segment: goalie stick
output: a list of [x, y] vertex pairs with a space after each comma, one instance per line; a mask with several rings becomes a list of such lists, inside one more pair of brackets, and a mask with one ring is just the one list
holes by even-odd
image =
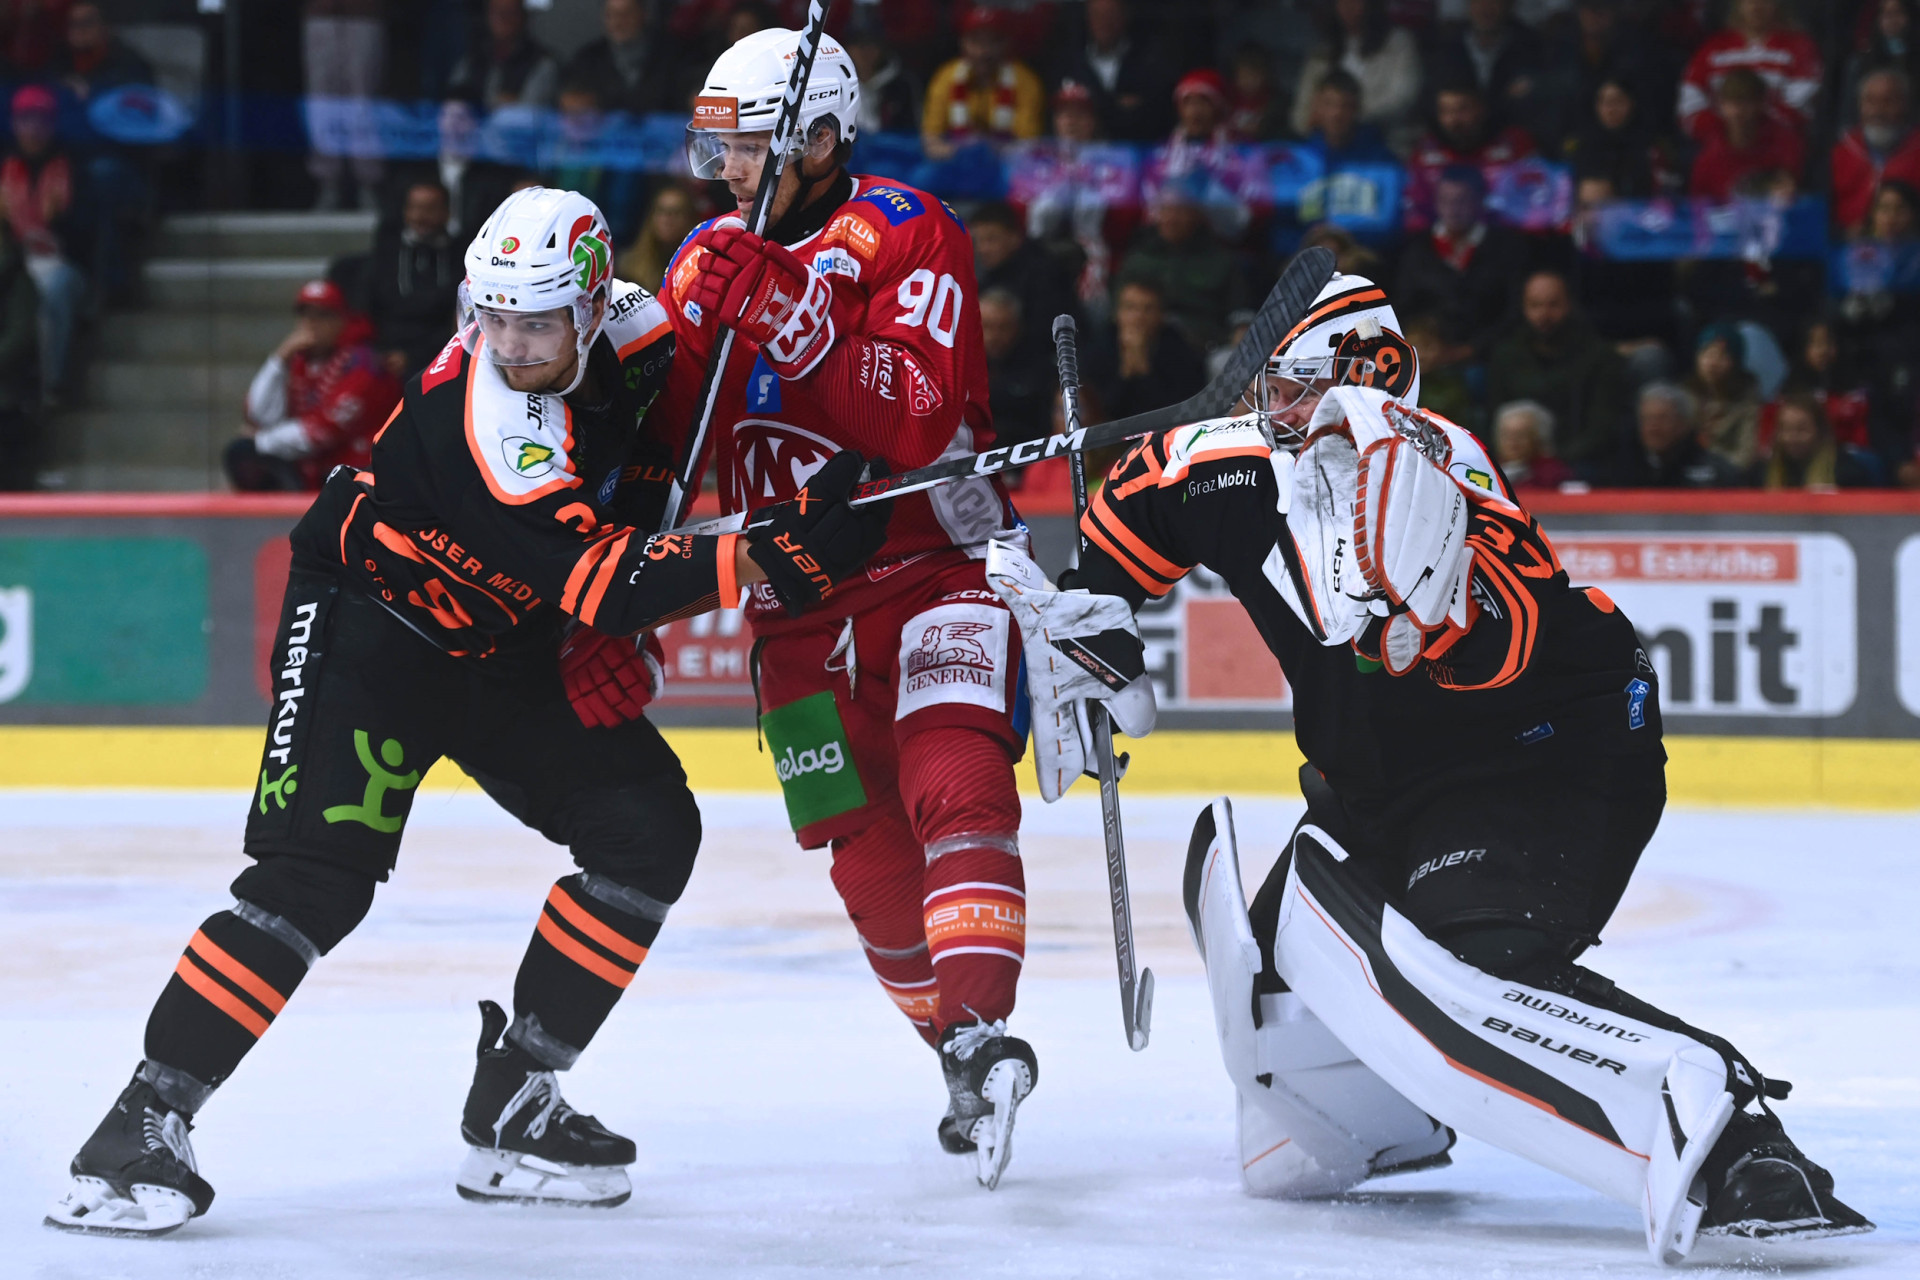
[[[1071, 421], [1063, 434], [943, 460], [922, 467], [858, 484], [852, 492], [851, 503], [859, 505], [964, 479], [1023, 467], [1048, 458], [1121, 444], [1144, 435], [1228, 414], [1283, 339], [1309, 318], [1314, 298], [1335, 272], [1332, 252], [1315, 246], [1293, 257], [1220, 373], [1204, 389], [1177, 404], [1084, 428]], [[739, 531], [746, 527], [746, 513], [736, 513], [669, 530], [681, 534], [707, 535]], [[685, 504], [685, 492], [677, 480], [668, 513]], [[703, 411], [701, 435], [710, 405]]]
[[[1155, 978], [1150, 969], [1136, 969], [1136, 952], [1132, 925], [1118, 791], [1119, 771], [1114, 755], [1112, 723], [1103, 705], [1090, 699], [1084, 708], [1092, 733], [1101, 804], [1108, 884], [1124, 1027], [1130, 1049], [1140, 1052], [1148, 1043]], [[1071, 315], [1056, 316], [1052, 329], [1062, 397], [1064, 424], [1068, 438], [1080, 431], [1079, 386], [1076, 325]], [[1088, 501], [1085, 454], [1075, 450], [1069, 457], [1076, 521], [1085, 513]], [[1084, 533], [1079, 534], [1080, 555], [1088, 554], [1089, 541]]]
[[[763, 235], [770, 219], [771, 207], [799, 125], [799, 115], [823, 32], [829, 0], [811, 0], [808, 19], [783, 99], [748, 220], [748, 231]], [[693, 499], [696, 477], [736, 337], [735, 331], [727, 327], [707, 367], [699, 399], [699, 411], [686, 440], [671, 483], [660, 526], [662, 532], [672, 531], [685, 517]]]

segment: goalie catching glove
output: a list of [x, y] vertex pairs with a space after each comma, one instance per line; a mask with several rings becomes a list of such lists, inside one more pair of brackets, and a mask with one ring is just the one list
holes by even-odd
[[[869, 464], [858, 451], [844, 449], [823, 465], [791, 500], [754, 512], [748, 523], [749, 555], [765, 574], [770, 588], [791, 616], [798, 616], [830, 595], [834, 585], [861, 569], [885, 542], [892, 509], [891, 499], [854, 507], [847, 502], [851, 489], [860, 482]], [[871, 466], [873, 477], [888, 474], [885, 462], [875, 458]]]
[[833, 344], [835, 335], [831, 317], [832, 289], [825, 279], [784, 247], [747, 230], [737, 217], [721, 218], [695, 241], [708, 252], [698, 255], [698, 273], [689, 291], [689, 299], [758, 346], [770, 366], [783, 380], [797, 379], [812, 371]]
[[1323, 645], [1345, 643], [1368, 632], [1389, 672], [1402, 675], [1417, 663], [1428, 632], [1450, 623], [1465, 626], [1467, 580], [1472, 561], [1465, 542], [1471, 513], [1466, 496], [1446, 470], [1446, 437], [1419, 414], [1368, 388], [1338, 388], [1327, 393], [1315, 415], [1312, 434], [1291, 468], [1291, 484], [1285, 487], [1288, 548], [1281, 548], [1291, 590], [1281, 595]]
[[1115, 725], [1132, 738], [1144, 737], [1153, 730], [1156, 714], [1154, 694], [1145, 674], [1143, 646], [1129, 605], [1120, 597], [1056, 588], [1023, 549], [1012, 543], [990, 540], [985, 570], [988, 583], [1010, 610], [1022, 636], [1032, 716], [1036, 770], [1043, 800], [1055, 802], [1081, 773], [1097, 776], [1089, 761], [1095, 747], [1085, 704], [1090, 697], [1105, 703]]
[[639, 717], [664, 686], [664, 650], [651, 630], [638, 636], [615, 636], [576, 623], [562, 641], [559, 659], [562, 682], [575, 714], [586, 727], [611, 728]]

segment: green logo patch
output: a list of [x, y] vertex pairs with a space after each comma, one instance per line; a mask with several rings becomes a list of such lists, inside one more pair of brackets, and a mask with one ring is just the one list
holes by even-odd
[[297, 764], [287, 766], [278, 779], [269, 780], [268, 770], [262, 768], [258, 804], [259, 811], [263, 816], [268, 813], [267, 802], [271, 798], [282, 812], [287, 808], [287, 796], [295, 794], [299, 788], [298, 780], [292, 776], [300, 769]]
[[766, 712], [761, 719], [761, 726], [774, 757], [791, 824], [795, 830], [852, 811], [867, 803], [867, 795], [855, 767], [844, 728], [830, 691], [823, 691]]
[[389, 790], [408, 791], [419, 785], [420, 775], [417, 770], [401, 775], [388, 771], [400, 767], [404, 760], [404, 747], [395, 739], [385, 739], [380, 748], [380, 761], [374, 758], [368, 733], [363, 730], [354, 730], [355, 752], [369, 776], [361, 804], [332, 806], [325, 809], [322, 816], [329, 825], [345, 821], [356, 822], [383, 833], [399, 832], [405, 821], [405, 815], [386, 816], [383, 811], [385, 795]]

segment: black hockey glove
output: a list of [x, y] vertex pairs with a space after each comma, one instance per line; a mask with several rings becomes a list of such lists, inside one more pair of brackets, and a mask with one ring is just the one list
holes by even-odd
[[869, 465], [859, 452], [845, 449], [827, 462], [791, 500], [755, 512], [750, 520], [748, 554], [766, 574], [769, 587], [791, 616], [798, 616], [831, 596], [834, 585], [861, 569], [885, 542], [892, 509], [891, 499], [854, 508], [846, 502], [851, 488], [863, 479], [887, 474], [887, 467], [877, 458]]

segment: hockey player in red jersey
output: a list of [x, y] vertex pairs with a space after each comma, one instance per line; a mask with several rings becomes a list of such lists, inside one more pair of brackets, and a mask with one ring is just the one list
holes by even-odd
[[[989, 536], [1022, 536], [1003, 488], [983, 478], [900, 499], [882, 552], [809, 617], [790, 618], [769, 591], [753, 589], [746, 606], [755, 635], [762, 725], [801, 845], [833, 847], [833, 877], [881, 986], [940, 1055], [953, 1102], [938, 1131], [947, 1151], [977, 1152], [982, 1183], [993, 1186], [1006, 1162], [1013, 1112], [1037, 1075], [1031, 1047], [1005, 1033], [1024, 953], [1025, 905], [1014, 772], [1025, 739], [1018, 631], [984, 579], [981, 561]], [[846, 172], [860, 94], [852, 62], [834, 40], [823, 38], [763, 239], [745, 227], [801, 34], [767, 29], [737, 43], [717, 60], [696, 99], [687, 150], [694, 174], [726, 181], [742, 213], [700, 226], [671, 261], [663, 293], [680, 345], [664, 401], [671, 423], [695, 414], [702, 374], [726, 326], [737, 335], [709, 430], [723, 508], [739, 513], [786, 497], [837, 450], [852, 447], [901, 469], [988, 447], [993, 438], [970, 240], [956, 216], [934, 197], [898, 182]]]

